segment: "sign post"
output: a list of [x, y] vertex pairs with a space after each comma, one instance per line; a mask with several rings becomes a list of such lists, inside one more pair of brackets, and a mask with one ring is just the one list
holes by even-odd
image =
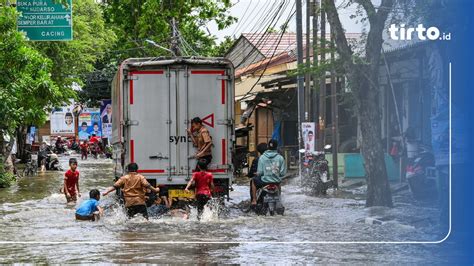
[[17, 11], [21, 13], [18, 19], [18, 31], [24, 32], [29, 40], [36, 41], [69, 41], [73, 39], [72, 22], [72, 0], [17, 0]]

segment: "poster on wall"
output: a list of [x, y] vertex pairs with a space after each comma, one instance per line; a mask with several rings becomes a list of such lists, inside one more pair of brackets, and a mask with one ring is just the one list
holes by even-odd
[[313, 122], [305, 122], [303, 123], [302, 124], [302, 129], [304, 145], [305, 150], [309, 152], [315, 151], [315, 123]]
[[93, 134], [98, 137], [102, 137], [102, 133], [100, 115], [100, 108], [85, 108], [81, 113], [78, 120], [79, 122], [79, 129], [78, 136], [80, 140], [88, 140]]
[[70, 100], [69, 104], [64, 106], [53, 109], [50, 115], [50, 121], [51, 129], [50, 131], [51, 135], [62, 136], [73, 135], [75, 128], [75, 120], [73, 114], [74, 100]]
[[106, 100], [102, 100], [101, 103], [100, 112], [100, 116], [102, 127], [102, 138], [106, 138], [110, 141], [112, 134], [112, 104], [110, 99]]

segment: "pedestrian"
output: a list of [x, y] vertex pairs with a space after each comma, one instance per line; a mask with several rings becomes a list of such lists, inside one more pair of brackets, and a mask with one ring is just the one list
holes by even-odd
[[[203, 125], [202, 120], [198, 117], [194, 117], [191, 122], [191, 129], [187, 129], [188, 135], [190, 136], [193, 143], [196, 148], [197, 146], [197, 151], [194, 157], [198, 160], [196, 161], [202, 160], [206, 160], [206, 167], [209, 165], [212, 159], [212, 137], [211, 137], [208, 129]], [[196, 171], [199, 171], [198, 167], [196, 165]]]
[[278, 142], [272, 138], [268, 144], [268, 148], [259, 159], [257, 170], [257, 173], [253, 180], [251, 187], [252, 191], [252, 195], [251, 208], [255, 208], [257, 202], [256, 193], [257, 189], [261, 188], [269, 184], [281, 184], [282, 178], [286, 173], [286, 166], [284, 158], [277, 151]]
[[62, 190], [65, 195], [68, 204], [69, 203], [74, 203], [77, 201], [77, 197], [81, 197], [80, 191], [79, 188], [79, 171], [77, 170], [78, 164], [76, 159], [72, 157], [69, 161], [69, 165], [70, 169], [65, 173], [64, 182], [64, 184]]
[[207, 161], [203, 159], [198, 161], [198, 165], [199, 171], [194, 173], [191, 180], [188, 183], [184, 191], [189, 191], [189, 189], [194, 182], [195, 186], [195, 194], [197, 205], [198, 215], [198, 219], [200, 219], [203, 211], [204, 207], [212, 196], [211, 192], [214, 190], [213, 176], [211, 172], [207, 172]]
[[89, 150], [89, 146], [87, 142], [87, 141], [83, 140], [80, 146], [81, 152], [81, 160], [87, 160]]
[[128, 174], [121, 177], [115, 182], [114, 186], [108, 189], [103, 195], [104, 196], [117, 189], [121, 189], [123, 194], [125, 203], [125, 207], [127, 211], [127, 215], [129, 218], [133, 217], [137, 214], [142, 214], [144, 218], [148, 219], [148, 214], [146, 204], [146, 197], [145, 199], [146, 189], [148, 188], [156, 193], [159, 193], [159, 188], [152, 187], [144, 176], [137, 173], [138, 169], [138, 165], [135, 163], [131, 163], [127, 166]]
[[102, 217], [103, 213], [103, 208], [99, 207], [100, 194], [99, 190], [95, 189], [92, 189], [89, 193], [89, 199], [82, 202], [76, 210], [75, 216], [76, 220], [85, 221], [98, 221], [101, 215]]

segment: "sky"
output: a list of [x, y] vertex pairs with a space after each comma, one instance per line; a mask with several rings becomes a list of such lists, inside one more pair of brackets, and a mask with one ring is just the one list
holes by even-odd
[[[256, 32], [260, 32], [263, 26], [261, 18], [263, 14], [268, 14], [272, 7], [277, 6], [283, 0], [233, 0], [233, 5], [230, 10], [230, 14], [238, 19], [238, 22], [223, 30], [219, 31], [216, 24], [214, 22], [207, 26], [209, 32], [215, 34], [219, 42], [223, 40], [227, 36], [235, 36], [235, 39], [239, 37], [241, 33]], [[349, 16], [355, 12], [356, 8], [355, 5], [347, 8], [339, 10], [341, 21], [347, 33], [360, 33], [362, 29], [362, 24], [356, 24]], [[278, 21], [275, 28], [278, 29], [286, 20], [291, 12], [292, 7], [294, 6], [295, 0], [288, 0], [288, 4], [281, 17]], [[296, 32], [296, 20], [294, 15], [289, 25], [289, 32]], [[305, 21], [306, 11], [306, 0], [303, 0], [303, 32], [305, 32], [306, 25]], [[338, 0], [335, 2], [339, 5], [343, 0]]]

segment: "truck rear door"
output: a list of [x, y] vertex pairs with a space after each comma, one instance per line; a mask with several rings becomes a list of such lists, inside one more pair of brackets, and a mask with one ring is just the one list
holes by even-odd
[[231, 118], [232, 94], [228, 92], [229, 80], [225, 69], [199, 68], [186, 65], [168, 66], [163, 70], [130, 71], [128, 77], [128, 120], [127, 124], [128, 132], [129, 162], [137, 162], [139, 166], [139, 172], [161, 184], [184, 184], [189, 180], [196, 165], [196, 159], [190, 157], [196, 154], [196, 149], [187, 134], [186, 129], [190, 127], [190, 121], [195, 117], [200, 117], [211, 135], [213, 143], [212, 152], [213, 159], [209, 167], [215, 178], [231, 178], [232, 172], [229, 166], [230, 150], [230, 141], [232, 130]]

